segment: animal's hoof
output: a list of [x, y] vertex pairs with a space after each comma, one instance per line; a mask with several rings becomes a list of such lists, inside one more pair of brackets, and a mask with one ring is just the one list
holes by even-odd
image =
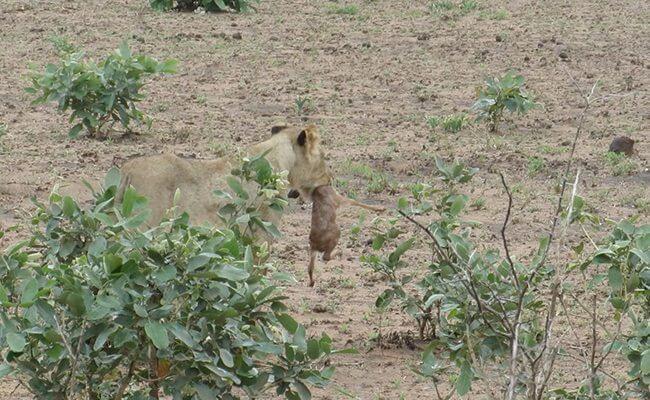
[[310, 281], [309, 283], [309, 287], [313, 287], [315, 283], [314, 281]]

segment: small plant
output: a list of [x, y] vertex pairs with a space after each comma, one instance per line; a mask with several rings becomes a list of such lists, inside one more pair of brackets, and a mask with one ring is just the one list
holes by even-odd
[[294, 103], [296, 111], [299, 116], [303, 116], [312, 111], [314, 107], [312, 99], [308, 96], [297, 96]]
[[55, 102], [60, 113], [71, 110], [70, 122], [77, 121], [67, 134], [72, 138], [76, 138], [84, 128], [91, 137], [106, 137], [108, 128], [118, 121], [127, 132], [131, 132], [131, 122], [144, 123], [150, 127], [151, 121], [136, 107], [136, 103], [143, 100], [144, 96], [141, 92], [144, 85], [143, 79], [152, 75], [175, 72], [177, 62], [173, 60], [159, 62], [152, 58], [142, 55], [134, 55], [125, 42], [116, 51], [98, 63], [84, 60], [85, 54], [62, 39], [56, 39], [54, 43], [61, 59], [59, 65], [49, 64], [42, 73], [33, 71], [30, 78], [32, 86], [25, 89], [27, 92], [38, 96], [32, 104]]
[[193, 11], [201, 8], [209, 12], [227, 11], [244, 12], [254, 9], [253, 3], [258, 4], [260, 0], [149, 0], [150, 5], [154, 10], [161, 11], [169, 11], [173, 9], [180, 11]]
[[441, 124], [443, 128], [446, 132], [455, 133], [459, 132], [467, 122], [467, 118], [466, 114], [463, 113], [459, 114], [453, 115], [448, 115], [443, 118]]
[[445, 132], [452, 133], [456, 133], [463, 129], [463, 127], [467, 125], [468, 121], [466, 113], [460, 113], [458, 114], [450, 114], [442, 117], [434, 116], [427, 117], [426, 122], [429, 127], [434, 130], [439, 126], [441, 126]]
[[456, 7], [455, 6], [453, 2], [449, 0], [438, 0], [440, 1], [435, 1], [430, 4], [430, 6], [431, 10], [439, 12], [439, 11], [444, 10], [448, 11], [453, 9]]
[[612, 172], [616, 176], [625, 175], [629, 175], [636, 170], [636, 164], [631, 160], [623, 153], [607, 152], [604, 157], [606, 163]]
[[349, 240], [353, 246], [359, 244], [360, 235], [366, 219], [366, 213], [362, 212], [358, 217], [358, 221], [351, 226], [349, 236]]
[[470, 207], [471, 208], [474, 210], [481, 210], [485, 209], [486, 205], [486, 199], [482, 197], [476, 199], [471, 202]]
[[367, 180], [366, 188], [369, 193], [380, 193], [388, 189], [394, 191], [396, 183], [394, 181], [390, 176], [382, 172], [377, 171], [367, 164], [348, 162], [345, 168], [352, 174], [362, 177]]
[[541, 153], [550, 154], [560, 154], [569, 152], [570, 148], [567, 146], [557, 146], [543, 145], [538, 148], [538, 149]]
[[478, 8], [478, 2], [474, 0], [463, 0], [460, 6], [461, 10], [465, 13], [467, 13]]
[[340, 15], [356, 15], [358, 12], [358, 8], [356, 5], [350, 4], [352, 5], [348, 5], [337, 7], [333, 7], [331, 11], [332, 13]]
[[214, 157], [223, 157], [227, 155], [232, 154], [235, 150], [231, 144], [224, 142], [220, 140], [216, 140], [209, 143], [208, 147]]
[[477, 121], [488, 120], [491, 132], [498, 132], [499, 125], [502, 119], [503, 113], [506, 110], [520, 114], [524, 114], [533, 108], [537, 106], [530, 95], [524, 90], [524, 78], [520, 75], [516, 75], [514, 72], [510, 71], [500, 78], [488, 78], [486, 81], [486, 86], [477, 90], [479, 99], [472, 105], [472, 110], [477, 113]]
[[545, 163], [543, 158], [537, 157], [529, 157], [528, 160], [527, 170], [529, 175], [535, 175], [542, 171], [544, 167]]
[[430, 116], [426, 118], [426, 122], [430, 129], [433, 130], [439, 126], [441, 122], [441, 118], [437, 116]]
[[453, 19], [467, 14], [474, 10], [478, 7], [478, 2], [474, 0], [464, 0], [458, 4], [449, 0], [432, 1], [429, 6], [429, 13], [434, 16], [441, 17], [444, 19]]
[[473, 168], [467, 167], [463, 164], [455, 161], [450, 164], [445, 163], [443, 159], [435, 155], [435, 163], [440, 177], [446, 184], [452, 185], [465, 183], [470, 181], [474, 175], [478, 172], [478, 168]]

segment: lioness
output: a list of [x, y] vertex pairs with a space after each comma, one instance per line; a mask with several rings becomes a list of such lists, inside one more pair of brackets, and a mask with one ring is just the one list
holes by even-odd
[[[219, 224], [217, 213], [224, 202], [212, 193], [213, 189], [226, 187], [225, 178], [230, 172], [237, 158], [228, 156], [212, 160], [196, 160], [186, 159], [169, 154], [138, 157], [127, 162], [121, 168], [122, 179], [117, 198], [118, 203], [124, 191], [130, 184], [139, 193], [147, 197], [151, 211], [149, 225], [159, 223], [167, 209], [172, 207], [175, 193], [178, 188], [181, 194], [178, 206], [181, 211], [187, 211], [190, 216], [190, 221], [195, 224]], [[246, 150], [246, 155], [253, 156], [268, 152], [265, 157], [276, 171], [287, 170], [289, 185], [305, 199], [309, 199], [312, 191], [316, 187], [330, 184], [331, 176], [325, 163], [320, 144], [320, 139], [317, 129], [313, 124], [303, 128], [287, 126], [274, 126], [271, 130], [271, 138]]]

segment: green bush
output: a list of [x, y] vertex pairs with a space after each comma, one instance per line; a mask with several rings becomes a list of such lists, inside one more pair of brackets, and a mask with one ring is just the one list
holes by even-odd
[[[439, 174], [448, 185], [447, 190], [436, 190], [424, 184], [412, 185], [412, 198], [399, 198], [397, 205], [398, 218], [389, 219], [375, 236], [372, 246], [373, 252], [363, 257], [362, 261], [384, 277], [388, 286], [376, 299], [375, 306], [382, 311], [394, 303], [414, 320], [421, 338], [430, 341], [423, 353], [419, 373], [438, 385], [442, 376], [448, 377], [456, 392], [462, 396], [470, 392], [474, 381], [486, 379], [495, 374], [504, 377], [495, 388], [508, 398], [540, 399], [544, 398], [580, 400], [586, 399], [617, 400], [639, 398], [648, 393], [650, 378], [650, 295], [650, 225], [634, 225], [633, 221], [610, 222], [613, 230], [606, 240], [597, 245], [589, 236], [584, 242], [572, 247], [575, 252], [573, 261], [560, 266], [546, 258], [551, 244], [550, 235], [541, 239], [535, 253], [522, 259], [513, 258], [505, 246], [505, 256], [495, 249], [487, 249], [474, 241], [473, 223], [462, 219], [469, 197], [457, 192], [457, 185], [468, 181], [475, 172], [459, 165], [450, 166], [437, 159]], [[546, 384], [539, 385], [539, 377], [551, 377], [561, 361], [558, 356], [576, 346], [588, 356], [592, 353], [592, 368], [577, 391], [566, 389], [549, 390]], [[606, 342], [604, 349], [586, 346], [581, 342], [568, 344], [553, 341], [558, 329], [572, 329], [576, 315], [568, 314], [564, 305], [569, 299], [590, 304], [588, 309], [579, 309], [578, 315], [589, 313], [590, 332], [595, 332], [590, 343]], [[615, 393], [601, 383], [607, 377], [601, 367], [610, 353], [624, 354], [630, 362], [629, 381], [619, 384]], [[590, 220], [601, 226], [604, 221], [585, 212], [583, 199], [574, 195], [572, 204], [563, 215], [567, 224]], [[614, 332], [607, 332], [599, 325], [606, 315], [618, 326]], [[409, 220], [417, 231], [411, 234], [401, 223], [401, 218]], [[551, 320], [568, 318], [564, 326], [554, 329]], [[423, 258], [418, 243], [424, 243], [430, 250], [430, 255]], [[587, 294], [591, 299], [577, 299], [575, 294]], [[585, 251], [586, 246], [595, 246], [592, 252]]]
[[[140, 399], [157, 398], [160, 393], [181, 399], [236, 399], [243, 394], [253, 399], [271, 388], [288, 399], [310, 399], [309, 386], [323, 386], [334, 373], [324, 362], [333, 351], [329, 337], [309, 338], [305, 329], [288, 314], [279, 290], [270, 283], [254, 260], [259, 256], [252, 246], [247, 246], [249, 231], [238, 228], [245, 218], [243, 214], [229, 226], [217, 229], [189, 226], [187, 214], [177, 215], [146, 231], [137, 229], [147, 216], [146, 201], [131, 188], [125, 192], [122, 204], [116, 206], [113, 201], [120, 175], [113, 169], [89, 209], [84, 209], [71, 197], [52, 194], [48, 204], [38, 204], [32, 237], [7, 249], [0, 256], [0, 376], [13, 375], [21, 379], [36, 398]], [[271, 201], [277, 196], [258, 185], [258, 192], [245, 195], [253, 204], [262, 197]]]
[[478, 114], [477, 121], [487, 120], [490, 125], [491, 132], [497, 132], [505, 110], [521, 114], [525, 114], [531, 109], [537, 106], [530, 95], [524, 90], [524, 78], [520, 75], [516, 75], [513, 71], [509, 71], [502, 78], [488, 78], [486, 81], [486, 86], [478, 89], [478, 99], [471, 108]]
[[30, 77], [32, 86], [27, 88], [27, 92], [38, 96], [32, 104], [55, 102], [60, 112], [72, 111], [69, 121], [77, 123], [69, 130], [69, 136], [75, 139], [84, 128], [90, 136], [101, 137], [107, 135], [107, 128], [118, 121], [126, 131], [130, 132], [131, 122], [144, 123], [150, 126], [151, 122], [135, 105], [145, 97], [141, 92], [144, 85], [143, 79], [151, 75], [175, 72], [177, 62], [173, 60], [159, 62], [152, 58], [142, 55], [133, 55], [127, 44], [123, 42], [117, 50], [98, 63], [85, 60], [85, 54], [64, 41], [60, 40], [54, 42], [61, 60], [58, 65], [49, 64], [42, 73], [34, 70]]
[[252, 3], [259, 3], [259, 0], [148, 0], [152, 8], [159, 11], [168, 11], [174, 9], [181, 11], [194, 11], [200, 7], [209, 12], [226, 11], [232, 10], [238, 12], [248, 11], [253, 8]]

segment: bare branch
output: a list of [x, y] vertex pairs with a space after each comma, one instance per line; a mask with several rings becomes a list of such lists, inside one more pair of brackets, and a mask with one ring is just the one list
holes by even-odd
[[428, 228], [412, 217], [405, 213], [401, 210], [398, 210], [398, 213], [416, 225], [420, 228], [431, 238], [432, 242], [431, 246], [442, 261], [443, 260], [449, 262], [449, 259], [446, 254], [444, 254], [443, 250], [438, 247], [437, 241], [435, 237]]
[[501, 229], [501, 235], [507, 259], [511, 269], [511, 273], [513, 277], [514, 282], [519, 289], [521, 286], [515, 269], [514, 264], [511, 258], [507, 240], [505, 232], [510, 216], [513, 202], [512, 195], [506, 182], [503, 174], [499, 172], [502, 184], [506, 193], [508, 197], [508, 206], [506, 211], [506, 215]]

